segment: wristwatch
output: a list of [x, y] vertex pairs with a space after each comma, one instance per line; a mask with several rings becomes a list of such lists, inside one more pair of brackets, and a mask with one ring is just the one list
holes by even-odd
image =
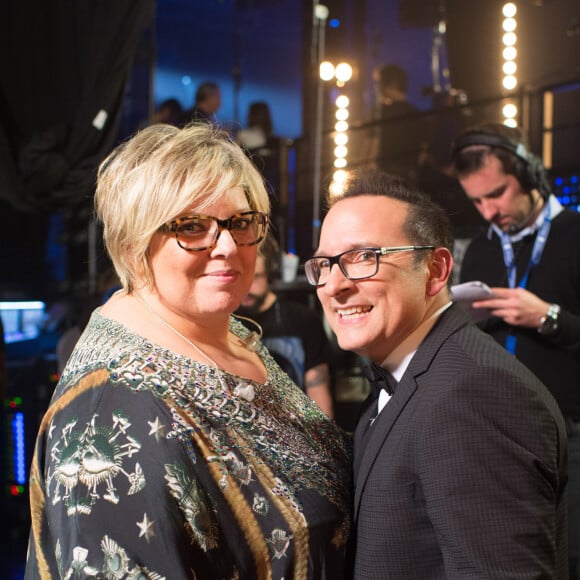
[[558, 330], [559, 326], [559, 318], [561, 307], [557, 304], [550, 304], [547, 312], [545, 316], [541, 318], [539, 327], [537, 329], [538, 333], [544, 336], [549, 336], [553, 334]]

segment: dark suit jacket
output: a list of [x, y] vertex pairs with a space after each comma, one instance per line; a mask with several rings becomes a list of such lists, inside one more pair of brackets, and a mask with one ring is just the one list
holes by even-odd
[[369, 428], [369, 418], [377, 411], [374, 401], [362, 415], [355, 434], [355, 532], [354, 575], [355, 579], [456, 579], [567, 578], [566, 511], [567, 447], [565, 425], [555, 401], [536, 377], [488, 336], [475, 327], [463, 311], [454, 304], [441, 317], [414, 355], [391, 400]]

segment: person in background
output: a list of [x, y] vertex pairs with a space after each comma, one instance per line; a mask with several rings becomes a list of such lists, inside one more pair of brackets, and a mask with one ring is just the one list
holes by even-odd
[[510, 128], [498, 122], [470, 128], [457, 136], [454, 146], [453, 167], [466, 194], [487, 223], [487, 228], [474, 238], [465, 253], [460, 275], [461, 281], [481, 280], [491, 287], [493, 299], [476, 302], [473, 306], [491, 314], [478, 325], [537, 375], [548, 388], [557, 401], [566, 420], [569, 446], [568, 521], [568, 546], [570, 561], [570, 578], [580, 579], [580, 390], [577, 385], [580, 374], [580, 213], [562, 207], [551, 190], [542, 161], [530, 152], [526, 134], [519, 128]]
[[376, 159], [376, 167], [385, 172], [398, 175], [416, 181], [418, 169], [426, 153], [428, 130], [420, 111], [408, 100], [408, 75], [399, 65], [389, 64], [374, 70], [374, 77], [377, 92], [379, 129], [377, 151], [373, 154]]
[[270, 140], [274, 137], [274, 132], [270, 109], [267, 103], [259, 101], [250, 103], [247, 116], [247, 127], [239, 130], [237, 134], [237, 138], [241, 145], [251, 154], [258, 152], [263, 148], [267, 148]]
[[311, 399], [329, 416], [333, 417], [333, 401], [330, 383], [330, 370], [331, 348], [320, 316], [302, 303], [282, 298], [273, 291], [272, 284], [279, 277], [280, 263], [280, 251], [277, 242], [270, 234], [258, 254], [253, 283], [245, 296], [237, 313], [255, 320], [264, 329], [262, 341], [280, 365]]
[[184, 113], [181, 126], [193, 123], [203, 122], [208, 123], [216, 123], [216, 114], [221, 106], [221, 91], [219, 86], [214, 82], [204, 82], [197, 88], [193, 107]]
[[182, 122], [183, 114], [184, 114], [183, 109], [179, 101], [175, 98], [169, 98], [162, 102], [157, 108], [152, 116], [151, 123], [164, 123], [177, 126]]
[[448, 284], [453, 265], [451, 225], [443, 209], [400, 178], [380, 173], [355, 172], [346, 180], [343, 192], [329, 199], [330, 209], [323, 220], [318, 251], [304, 265], [308, 281], [314, 285], [339, 346], [372, 360], [369, 372], [373, 389], [356, 427], [354, 458], [354, 525], [352, 557], [353, 578], [362, 579], [521, 578], [566, 578], [566, 428], [556, 402], [541, 382], [523, 365], [474, 325], [462, 307], [451, 302]]
[[99, 305], [105, 303], [112, 294], [121, 288], [116, 272], [111, 265], [107, 265], [98, 276], [96, 292], [72, 296], [67, 309], [67, 324], [57, 342], [55, 350], [57, 365], [57, 371], [59, 375], [63, 372], [64, 368], [94, 309]]
[[151, 125], [111, 152], [98, 169], [95, 203], [97, 218], [102, 222], [104, 243], [123, 287], [93, 313], [66, 365], [39, 430], [30, 476], [31, 529], [26, 579], [68, 577], [165, 578], [342, 578], [350, 518], [350, 448], [348, 436], [290, 381], [255, 335], [231, 315], [251, 286], [258, 249], [268, 230], [268, 196], [260, 175], [239, 146], [214, 126], [200, 122], [182, 129], [167, 125]]
[[70, 356], [87, 323], [94, 308], [99, 304], [98, 295], [92, 295], [89, 294], [80, 296], [73, 296], [69, 302], [68, 324], [58, 339], [55, 350], [57, 365], [57, 373], [60, 375], [63, 371]]
[[282, 139], [274, 134], [274, 129], [269, 105], [261, 100], [249, 104], [247, 116], [247, 124], [245, 128], [239, 130], [236, 135], [236, 139], [244, 149], [264, 178], [267, 189], [270, 195], [271, 207], [271, 217], [274, 225], [283, 228], [286, 220], [280, 203], [279, 194], [282, 186], [281, 179], [282, 172], [281, 161], [282, 157], [281, 153]]

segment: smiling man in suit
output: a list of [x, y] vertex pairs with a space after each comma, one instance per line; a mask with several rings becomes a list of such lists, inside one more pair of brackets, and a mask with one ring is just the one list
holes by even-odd
[[305, 264], [306, 277], [314, 286], [340, 347], [371, 359], [373, 390], [356, 428], [354, 470], [355, 480], [352, 576], [357, 579], [526, 578], [566, 578], [566, 432], [563, 418], [552, 396], [533, 374], [473, 324], [467, 314], [451, 301], [447, 283], [453, 267], [451, 227], [444, 211], [401, 179], [381, 173], [352, 173], [341, 194], [329, 199], [330, 208], [323, 222], [318, 250]]

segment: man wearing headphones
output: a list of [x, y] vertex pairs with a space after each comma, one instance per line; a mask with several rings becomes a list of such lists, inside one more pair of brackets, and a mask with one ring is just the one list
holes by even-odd
[[558, 403], [566, 420], [569, 439], [568, 525], [569, 539], [570, 578], [580, 578], [580, 367], [580, 214], [562, 207], [552, 194], [541, 160], [529, 152], [526, 138], [521, 130], [500, 124], [487, 124], [466, 131], [457, 137], [453, 150], [453, 168], [466, 194], [490, 226], [473, 239], [464, 256], [460, 276], [461, 282], [479, 280], [491, 287], [493, 298], [474, 302], [473, 307], [488, 310], [489, 317], [478, 324], [534, 372], [548, 388]]
[[271, 233], [266, 239], [257, 258], [254, 280], [237, 313], [250, 318], [258, 323], [263, 329], [262, 341], [278, 364], [294, 381], [328, 416], [333, 417], [333, 402], [330, 386], [330, 370], [331, 348], [320, 317], [306, 306], [298, 302], [279, 297], [273, 292], [271, 284], [279, 277], [280, 249]]

